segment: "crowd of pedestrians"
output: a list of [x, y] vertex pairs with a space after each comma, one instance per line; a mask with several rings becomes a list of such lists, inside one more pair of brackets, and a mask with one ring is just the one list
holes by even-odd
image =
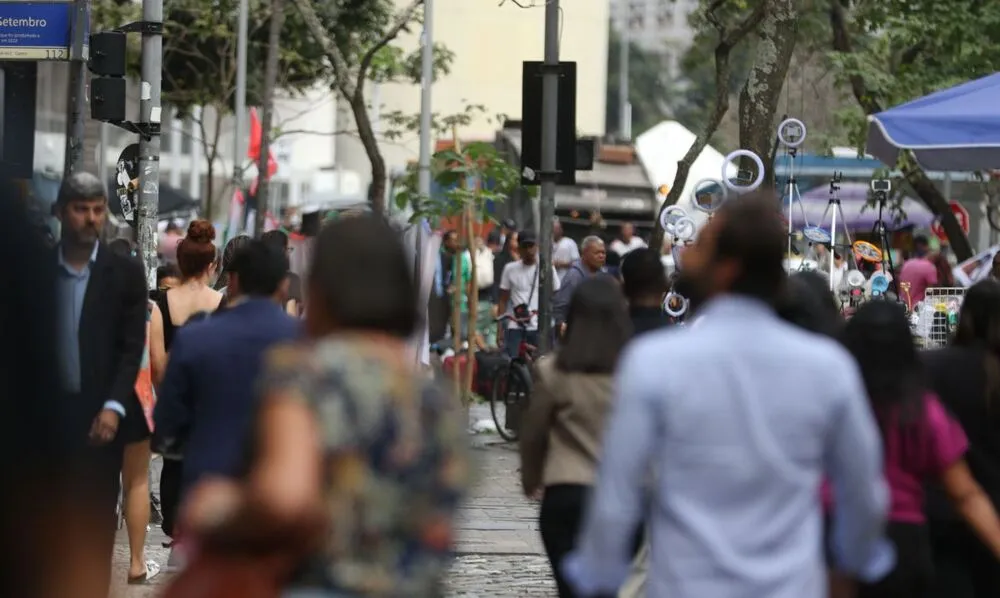
[[[146, 528], [159, 514], [172, 546], [165, 597], [290, 596], [333, 598], [440, 596], [454, 543], [456, 512], [476, 475], [464, 408], [413, 358], [412, 345], [427, 318], [429, 342], [448, 344], [456, 337], [491, 351], [538, 343], [538, 236], [509, 220], [464, 251], [454, 230], [435, 235], [432, 300], [422, 308], [409, 254], [397, 230], [373, 215], [353, 215], [326, 224], [312, 243], [308, 272], [291, 274], [288, 237], [281, 231], [231, 239], [220, 253], [212, 225], [200, 219], [165, 232], [156, 288], [148, 292], [138, 252], [128, 240], [101, 241], [108, 200], [98, 178], [79, 172], [64, 180], [56, 203], [63, 236], [54, 249], [32, 234], [17, 206], [0, 202], [0, 246], [8, 252], [10, 286], [2, 305], [3, 446], [5, 547], [0, 590], [9, 596], [105, 598], [115, 575], [132, 584], [149, 584], [161, 570], [145, 553]], [[785, 273], [787, 235], [770, 196], [761, 193], [725, 204], [700, 232], [671, 281], [659, 251], [647, 248], [627, 223], [616, 240], [586, 235], [578, 244], [553, 223], [554, 351], [535, 362], [533, 392], [520, 424], [521, 482], [526, 495], [539, 501], [539, 529], [560, 597], [769, 598], [980, 598], [1000, 596], [1000, 445], [996, 439], [1000, 393], [1000, 281], [991, 278], [968, 289], [950, 347], [918, 352], [904, 306], [888, 299], [866, 302], [844, 321], [824, 273]], [[111, 514], [121, 501], [131, 554], [127, 572], [109, 569], [116, 531]], [[698, 325], [677, 325], [661, 306], [671, 286], [684, 292], [698, 312]], [[919, 292], [916, 276], [933, 285], [927, 264], [915, 262], [901, 274]], [[163, 458], [158, 501], [150, 497], [150, 455]], [[500, 314], [515, 316], [498, 328]]]

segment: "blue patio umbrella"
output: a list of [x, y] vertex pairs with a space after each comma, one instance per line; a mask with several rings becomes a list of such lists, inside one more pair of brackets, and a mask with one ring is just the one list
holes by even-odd
[[891, 167], [896, 165], [901, 150], [911, 150], [923, 168], [933, 171], [973, 171], [1000, 168], [1000, 72], [934, 93], [870, 116], [866, 151]]

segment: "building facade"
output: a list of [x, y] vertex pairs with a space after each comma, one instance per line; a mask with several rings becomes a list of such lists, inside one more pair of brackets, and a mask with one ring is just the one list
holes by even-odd
[[[518, 120], [521, 116], [521, 65], [525, 61], [543, 59], [544, 10], [539, 2], [534, 8], [522, 8], [510, 2], [498, 7], [494, 0], [437, 0], [434, 17], [435, 42], [448, 48], [456, 56], [449, 72], [433, 83], [433, 111], [441, 117], [463, 112], [469, 104], [484, 108], [458, 133], [465, 139], [493, 140], [500, 114]], [[273, 179], [274, 195], [281, 206], [302, 206], [338, 199], [347, 201], [365, 197], [371, 180], [369, 161], [359, 141], [350, 133], [355, 129], [352, 114], [325, 85], [299, 97], [280, 97], [276, 102], [275, 127], [279, 134], [273, 146], [280, 169]], [[168, 106], [163, 106], [161, 180], [201, 200], [212, 189], [214, 220], [222, 220], [229, 198], [234, 163], [246, 166], [248, 180], [257, 172], [244, 155], [237, 155], [232, 117], [221, 118], [207, 107], [182, 118]], [[608, 0], [576, 0], [563, 6], [561, 24], [561, 60], [578, 62], [577, 103], [577, 128], [581, 135], [603, 135], [606, 87]], [[61, 175], [64, 154], [68, 68], [65, 63], [39, 63], [35, 170]], [[419, 135], [415, 130], [388, 137], [389, 119], [382, 116], [391, 112], [412, 115], [420, 113], [420, 86], [409, 82], [367, 86], [371, 117], [390, 173], [398, 172], [417, 159]], [[110, 179], [119, 152], [136, 137], [110, 125], [88, 122], [84, 158], [88, 168], [97, 169], [102, 162]], [[420, 27], [398, 39], [397, 45], [409, 52], [418, 49]], [[129, 118], [137, 118], [139, 90], [130, 88]]]
[[690, 23], [691, 16], [698, 8], [699, 4], [698, 0], [613, 0], [611, 9], [613, 25], [618, 32], [626, 31], [631, 42], [642, 49], [664, 56], [665, 66], [672, 77], [678, 76], [680, 60], [693, 41], [695, 32]]

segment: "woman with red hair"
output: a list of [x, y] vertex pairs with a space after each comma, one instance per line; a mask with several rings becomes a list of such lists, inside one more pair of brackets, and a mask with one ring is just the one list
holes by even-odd
[[[206, 220], [194, 220], [189, 225], [186, 236], [177, 245], [177, 265], [181, 274], [180, 283], [167, 291], [157, 294], [155, 299], [162, 317], [162, 334], [153, 333], [150, 342], [150, 357], [152, 369], [159, 384], [166, 369], [167, 358], [176, 330], [198, 314], [216, 312], [224, 295], [212, 288], [210, 284], [215, 274], [218, 250], [214, 244], [215, 230], [212, 224]], [[163, 521], [162, 527], [165, 534], [173, 538], [175, 519], [180, 498], [182, 461], [178, 455], [164, 455], [160, 481], [160, 496]], [[175, 564], [168, 561], [168, 570]]]

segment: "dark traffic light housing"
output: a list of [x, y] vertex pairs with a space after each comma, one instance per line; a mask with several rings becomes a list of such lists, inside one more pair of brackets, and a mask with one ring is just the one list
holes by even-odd
[[90, 86], [91, 117], [96, 120], [113, 123], [120, 123], [126, 120], [126, 85], [127, 37], [125, 32], [110, 31], [90, 34], [90, 58], [87, 65], [93, 75]]

